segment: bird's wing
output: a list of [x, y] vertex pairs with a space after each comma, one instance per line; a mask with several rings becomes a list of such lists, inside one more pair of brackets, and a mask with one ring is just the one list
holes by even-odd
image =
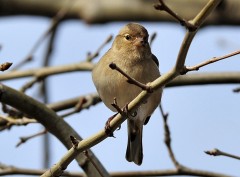
[[159, 67], [159, 62], [157, 58], [154, 54], [152, 54], [152, 58], [154, 62], [155, 62], [158, 67]]

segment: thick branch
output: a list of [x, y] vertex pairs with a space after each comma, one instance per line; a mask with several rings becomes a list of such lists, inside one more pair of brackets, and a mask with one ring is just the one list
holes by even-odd
[[178, 77], [166, 85], [166, 87], [170, 87], [187, 86], [201, 85], [214, 84], [239, 84], [240, 82], [240, 72], [217, 72], [211, 73], [205, 72], [207, 73], [200, 73], [192, 74], [182, 75]]
[[[81, 19], [88, 23], [99, 23], [117, 21], [145, 21], [170, 22], [177, 23], [172, 17], [167, 14], [163, 12], [153, 11], [152, 6], [157, 0], [138, 1], [140, 0], [116, 0], [112, 1], [106, 0], [90, 0], [92, 1], [84, 0], [71, 1], [67, 0], [50, 0], [52, 1], [44, 0], [39, 1], [25, 0], [0, 0], [0, 15], [4, 16], [15, 15], [34, 15], [48, 17], [53, 17], [62, 7], [66, 6], [70, 6], [74, 2], [74, 7], [70, 9], [68, 13], [65, 17], [67, 19]], [[220, 5], [216, 11], [211, 14], [204, 24], [205, 25], [240, 25], [240, 12], [238, 7], [240, 6], [240, 0], [234, 0], [228, 1], [226, 0]], [[207, 1], [205, 0], [183, 0], [179, 1], [173, 0], [167, 0], [166, 3], [169, 6], [180, 15], [185, 18], [192, 19], [201, 9]]]
[[[109, 174], [113, 177], [137, 177], [156, 176], [180, 176], [184, 175], [195, 176], [214, 177], [230, 177], [228, 176], [223, 174], [210, 172], [211, 171], [207, 171], [192, 169], [184, 169], [181, 171], [179, 171], [175, 169], [168, 169], [164, 170], [146, 171], [142, 171], [122, 172], [112, 172]], [[15, 175], [13, 174], [22, 175], [34, 175], [38, 176], [42, 174], [46, 170], [39, 170], [20, 168], [12, 166], [8, 166], [0, 163], [0, 176], [7, 175]], [[82, 173], [72, 172], [65, 172], [61, 175], [63, 176], [74, 177], [84, 177], [86, 176]]]
[[[55, 112], [48, 108], [43, 104], [22, 93], [4, 85], [0, 85], [0, 100], [1, 102], [9, 105], [23, 112], [31, 117], [33, 117], [44, 126], [47, 130], [58, 138], [68, 149], [72, 147], [72, 145], [69, 139], [70, 135], [74, 136], [81, 140], [82, 139], [64, 120], [57, 116]], [[96, 170], [93, 165], [86, 160], [86, 157], [81, 154], [77, 156], [78, 152], [74, 152], [76, 159], [77, 160], [79, 164], [88, 175], [89, 176], [98, 176], [99, 174]], [[101, 165], [97, 158], [91, 152], [91, 156], [92, 158], [102, 171], [102, 174], [109, 175], [106, 171]]]

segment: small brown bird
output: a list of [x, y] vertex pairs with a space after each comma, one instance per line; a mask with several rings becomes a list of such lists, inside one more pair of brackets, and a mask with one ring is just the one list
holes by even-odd
[[[122, 74], [117, 71], [113, 70], [108, 65], [113, 62], [126, 73], [131, 77], [144, 84], [151, 82], [161, 76], [158, 67], [158, 60], [152, 53], [148, 41], [148, 32], [144, 27], [136, 23], [129, 23], [121, 29], [119, 33], [116, 37], [111, 47], [106, 54], [102, 57], [93, 70], [92, 75], [93, 81], [101, 99], [106, 106], [113, 111], [118, 111], [111, 105], [116, 97], [118, 106], [122, 108], [136, 97], [142, 90], [142, 89], [135, 85], [128, 83], [126, 78]], [[160, 89], [151, 94], [146, 103], [142, 104], [136, 111], [136, 115], [130, 115], [128, 118], [128, 143], [126, 153], [126, 158], [129, 162], [133, 162], [138, 165], [141, 165], [143, 157], [142, 136], [143, 125], [147, 123], [151, 115], [159, 104], [161, 99], [162, 89]]]

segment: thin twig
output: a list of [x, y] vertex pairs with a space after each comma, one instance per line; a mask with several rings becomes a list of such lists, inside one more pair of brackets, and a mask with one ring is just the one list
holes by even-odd
[[35, 52], [40, 45], [48, 36], [54, 29], [63, 18], [65, 17], [69, 10], [71, 6], [63, 6], [63, 8], [58, 11], [56, 15], [52, 18], [51, 24], [48, 28], [39, 38], [33, 46], [27, 56], [19, 63], [14, 66], [13, 70], [15, 70], [22, 66], [23, 65], [31, 61], [32, 61], [34, 52]]
[[20, 137], [20, 141], [17, 143], [16, 147], [18, 147], [29, 140], [36, 137], [47, 133], [47, 130], [45, 129], [41, 131], [32, 135], [23, 137]]
[[[101, 102], [101, 100], [98, 95], [99, 94], [93, 93], [95, 94], [89, 94], [82, 96], [62, 101], [54, 103], [48, 104], [47, 107], [57, 112], [60, 111], [74, 107], [73, 111], [70, 111], [70, 112], [60, 116], [62, 117], [66, 117], [75, 113], [77, 113], [84, 109], [88, 109], [89, 107]], [[27, 116], [17, 110], [10, 108], [7, 107], [7, 105], [3, 104], [3, 108], [5, 113], [10, 114], [6, 117], [2, 116], [0, 116], [0, 131], [7, 129], [9, 129], [13, 126], [24, 126], [28, 124], [34, 123], [38, 123], [35, 119], [23, 116]]]
[[150, 37], [149, 41], [149, 45], [152, 46], [153, 41], [156, 39], [157, 33], [155, 31]]
[[232, 158], [239, 160], [240, 160], [240, 156], [238, 156], [224, 152], [219, 150], [220, 149], [215, 148], [215, 149], [207, 151], [205, 151], [206, 154], [214, 156], [224, 156]]
[[[52, 28], [52, 32], [50, 34], [50, 38], [48, 42], [45, 54], [42, 65], [44, 66], [42, 67], [48, 67], [50, 64], [52, 57], [52, 53], [54, 49], [55, 40], [57, 31], [60, 23], [56, 23], [56, 25]], [[44, 168], [48, 168], [50, 165], [50, 161], [51, 157], [50, 148], [51, 144], [50, 143], [50, 136], [49, 134], [45, 134], [43, 137], [43, 160], [42, 158], [43, 166]], [[49, 100], [48, 83], [48, 79], [47, 78], [43, 78], [39, 85], [39, 95], [40, 97], [43, 101], [43, 103], [47, 104]]]
[[149, 91], [147, 92], [152, 92], [152, 88], [148, 85], [146, 85], [138, 81], [130, 76], [126, 73], [114, 63], [110, 63], [109, 66], [111, 69], [116, 70], [120, 73], [127, 78], [127, 82], [131, 84], [133, 84], [139, 87], [144, 90]]
[[178, 21], [179, 21], [181, 25], [186, 27], [189, 31], [195, 31], [197, 28], [198, 27], [194, 25], [183, 18], [173, 11], [165, 4], [163, 0], [159, 0], [159, 4], [155, 4], [154, 7], [157, 10], [165, 11], [174, 18]]
[[19, 91], [24, 92], [22, 93], [26, 92], [26, 90], [30, 88], [36, 83], [40, 81], [41, 80], [37, 78], [33, 78], [33, 79], [23, 85], [22, 88], [21, 87]]
[[16, 126], [24, 126], [30, 123], [36, 123], [36, 120], [27, 118], [26, 117], [20, 118], [16, 118], [8, 117], [0, 116], [0, 131], [7, 129], [9, 129], [13, 126], [15, 125]]
[[106, 39], [99, 47], [93, 54], [89, 53], [88, 52], [86, 61], [88, 62], [92, 62], [93, 59], [99, 56], [101, 50], [112, 40], [113, 36], [111, 35], [109, 35]]
[[60, 116], [62, 117], [66, 117], [79, 112], [82, 110], [83, 106], [88, 100], [84, 97], [80, 97], [79, 101], [78, 101], [74, 107], [74, 109], [72, 111], [65, 113], [62, 115]]
[[164, 126], [164, 134], [165, 136], [164, 141], [167, 147], [168, 152], [171, 159], [176, 168], [176, 169], [180, 170], [184, 168], [176, 159], [173, 151], [171, 145], [171, 138], [170, 131], [169, 127], [167, 123], [168, 115], [169, 115], [168, 113], [164, 113], [164, 111], [162, 107], [162, 103], [161, 102], [159, 106], [160, 110], [161, 114], [162, 114]]
[[240, 92], [240, 87], [238, 88], [233, 89], [233, 92], [238, 93]]
[[201, 63], [191, 67], [185, 67], [181, 73], [181, 74], [185, 74], [190, 71], [196, 71], [200, 69], [200, 68], [215, 62], [217, 62], [221, 60], [229, 58], [236, 55], [240, 54], [240, 50], [239, 50], [232, 52], [223, 56], [218, 57], [214, 57]]
[[[92, 93], [90, 94], [89, 94], [81, 96], [75, 98], [69, 99], [63, 101], [59, 101], [55, 103], [48, 104], [47, 106], [56, 112], [68, 109], [74, 107], [74, 110], [76, 106], [81, 107], [81, 111], [83, 109], [87, 109], [91, 106], [101, 102], [101, 100], [97, 93]], [[82, 100], [86, 100], [86, 103], [85, 101], [83, 102]]]

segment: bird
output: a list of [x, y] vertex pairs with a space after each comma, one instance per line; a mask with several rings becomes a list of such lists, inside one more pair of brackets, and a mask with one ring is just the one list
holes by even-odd
[[[123, 27], [115, 38], [110, 49], [105, 53], [93, 69], [92, 74], [92, 79], [98, 93], [104, 104], [112, 111], [117, 112], [116, 108], [112, 107], [113, 100], [117, 99], [117, 105], [122, 108], [136, 97], [143, 89], [133, 84], [128, 83], [126, 78], [120, 73], [115, 70], [113, 70], [108, 66], [112, 63], [116, 64], [121, 69], [132, 78], [144, 84], [147, 84], [160, 77], [159, 64], [158, 60], [154, 54], [152, 54], [148, 39], [149, 35], [147, 29], [140, 24], [131, 22]], [[146, 125], [151, 115], [160, 103], [162, 94], [162, 88], [159, 88], [152, 93], [147, 100], [136, 110], [134, 114], [129, 115], [127, 119], [128, 138], [126, 154], [125, 156], [127, 161], [132, 162], [138, 165], [141, 165], [143, 160], [143, 148], [142, 141], [143, 125]]]

